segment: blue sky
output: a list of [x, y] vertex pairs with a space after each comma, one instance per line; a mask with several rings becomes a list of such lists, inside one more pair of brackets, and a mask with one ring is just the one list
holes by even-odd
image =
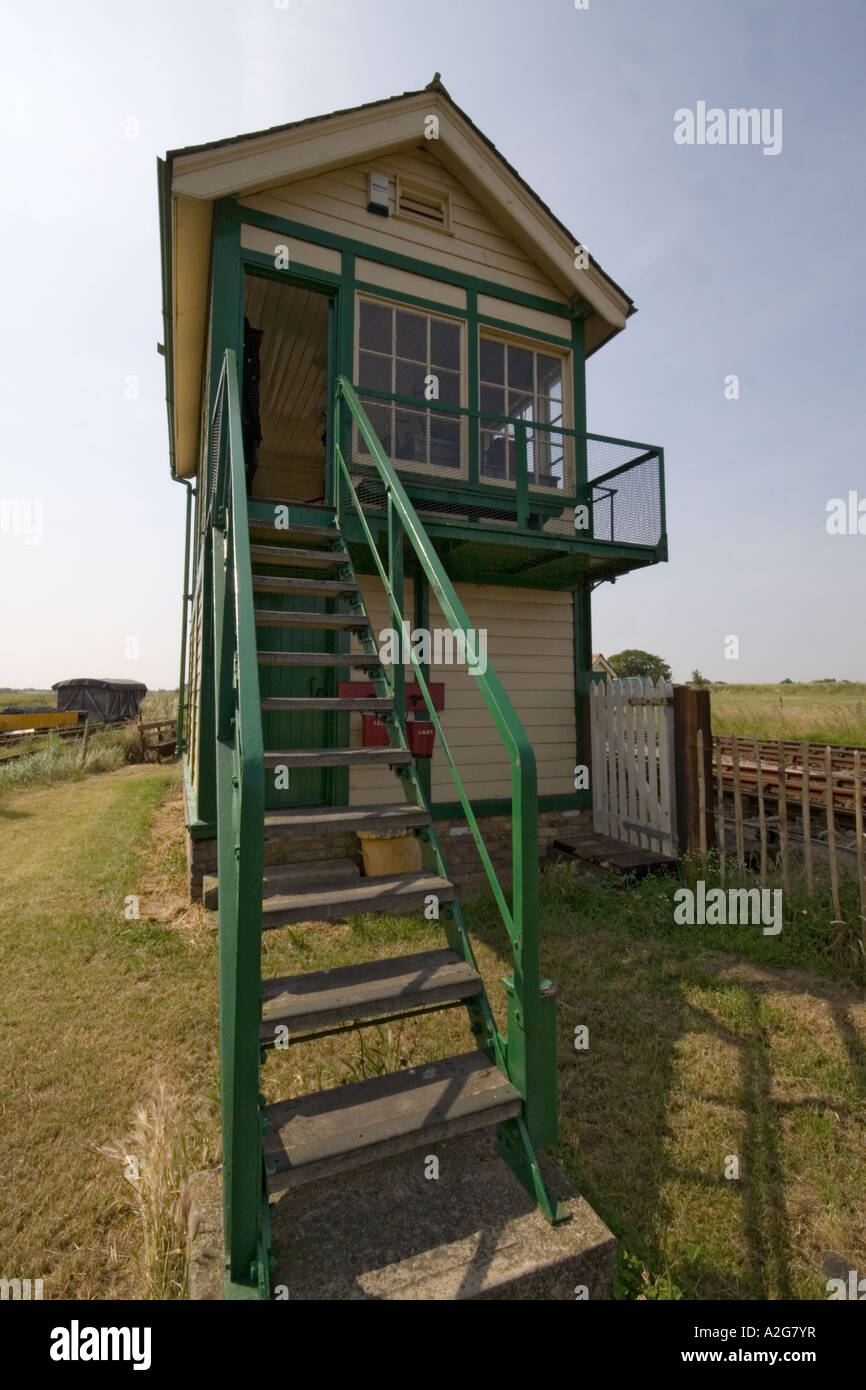
[[[7, 3], [1, 5], [0, 114], [4, 334], [0, 346], [0, 499], [42, 502], [42, 543], [33, 544], [9, 521], [0, 537], [0, 686], [43, 685], [76, 674], [134, 675], [153, 687], [177, 683], [184, 491], [169, 479], [162, 358], [155, 159], [166, 151], [419, 88], [438, 70], [453, 97], [635, 300], [640, 313], [588, 366], [589, 429], [665, 446], [671, 562], [596, 590], [593, 646], [608, 653], [636, 645], [665, 655], [681, 680], [697, 666], [710, 678], [746, 681], [864, 676], [863, 600], [866, 535], [828, 536], [826, 503], [853, 490], [866, 500], [864, 456], [864, 140], [866, 8], [861, 0], [727, 0], [591, 0], [585, 11], [564, 0], [292, 0], [155, 0], [148, 3]], [[775, 158], [755, 146], [679, 146], [673, 141], [674, 112], [698, 103], [782, 109], [783, 141]], [[739, 400], [724, 399], [727, 375], [740, 378]], [[729, 635], [739, 637], [739, 660], [723, 657]]]

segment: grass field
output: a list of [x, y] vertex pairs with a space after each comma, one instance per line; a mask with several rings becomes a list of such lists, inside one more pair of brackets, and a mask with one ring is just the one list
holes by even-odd
[[[851, 980], [855, 937], [831, 933], [825, 905], [810, 911], [792, 894], [780, 937], [764, 937], [755, 927], [688, 929], [672, 925], [673, 879], [651, 879], [633, 888], [578, 879], [569, 867], [556, 866], [542, 875], [542, 967], [559, 984], [560, 1161], [622, 1242], [619, 1296], [749, 1299], [825, 1298], [824, 1252], [833, 1251], [852, 1268], [866, 1268], [863, 1193], [866, 1189], [866, 1004]], [[45, 1297], [109, 1298], [182, 1294], [181, 1228], [165, 1220], [183, 1171], [217, 1161], [217, 947], [198, 910], [185, 907], [178, 767], [140, 766], [46, 788], [6, 791], [0, 799], [4, 831], [0, 846], [0, 1065], [4, 1094], [0, 1120], [0, 1275], [45, 1279]], [[460, 1010], [305, 1044], [275, 1055], [264, 1069], [263, 1090], [272, 1100], [468, 1050], [473, 1042]], [[435, 922], [359, 916], [344, 923], [310, 924], [267, 934], [264, 974], [296, 973], [442, 945]], [[494, 1006], [502, 1004], [499, 981], [512, 962], [492, 904], [480, 898], [465, 910]], [[164, 1220], [158, 1241], [138, 1210], [149, 1203]], [[123, 1177], [130, 1157], [142, 1164], [138, 1188]], [[589, 1049], [573, 1048], [576, 1025], [589, 1027]], [[130, 893], [140, 896], [138, 919], [125, 916]], [[276, 1254], [291, 1235], [274, 1222]], [[731, 1154], [739, 1161], [739, 1178], [725, 1177]]]
[[[183, 844], [175, 832], [170, 845], [154, 846], [153, 827], [162, 799], [178, 783], [178, 766], [142, 766], [45, 788], [6, 792], [0, 800], [0, 979], [0, 1074], [4, 1101], [0, 1112], [0, 1275], [44, 1279], [45, 1298], [99, 1299], [143, 1296], [152, 1282], [166, 1294], [177, 1293], [179, 1257], [169, 1252], [160, 1270], [144, 1270], [144, 1244], [135, 1191], [124, 1177], [124, 1153], [142, 1163], [147, 1198], [153, 1157], [148, 1118], [155, 1104], [159, 1132], [175, 1147], [189, 1146], [190, 1160], [213, 1157], [217, 1106], [216, 954], [211, 933], [151, 920], [145, 898], [137, 921], [127, 898], [152, 879], [160, 897], [183, 876]], [[182, 1106], [183, 1130], [172, 1137], [178, 1107]], [[133, 1139], [137, 1106], [146, 1107]], [[120, 1157], [100, 1152], [120, 1145]]]
[[844, 744], [866, 746], [866, 684], [847, 682], [780, 685], [715, 685], [711, 687], [712, 728], [714, 733], [768, 739], [806, 739], [818, 743]]

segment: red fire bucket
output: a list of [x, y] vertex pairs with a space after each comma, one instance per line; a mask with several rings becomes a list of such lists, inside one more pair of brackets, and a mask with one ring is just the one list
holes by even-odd
[[415, 757], [431, 757], [433, 752], [435, 733], [435, 727], [431, 721], [409, 720], [406, 725], [408, 739], [410, 750]]
[[387, 746], [390, 741], [388, 729], [376, 714], [362, 714], [362, 746], [369, 747]]

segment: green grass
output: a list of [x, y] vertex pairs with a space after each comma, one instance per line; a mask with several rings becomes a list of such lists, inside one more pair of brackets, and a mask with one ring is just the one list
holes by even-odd
[[[0, 1118], [0, 1275], [45, 1279], [45, 1298], [144, 1297], [161, 1287], [163, 1296], [176, 1296], [181, 1282], [177, 1268], [154, 1273], [140, 1213], [164, 1183], [158, 1176], [160, 1151], [184, 1148], [192, 1158], [214, 1160], [217, 1107], [216, 950], [211, 934], [127, 918], [128, 895], [137, 893], [149, 858], [152, 821], [166, 792], [177, 792], [178, 768], [144, 766], [52, 786], [9, 792], [0, 803], [3, 834], [0, 840], [0, 1068], [5, 1096]], [[140, 1159], [143, 1180], [135, 1190], [123, 1176], [123, 1165], [110, 1155], [117, 1148]], [[165, 1133], [168, 1122], [177, 1126], [179, 1106], [184, 1133]]]
[[[651, 878], [631, 888], [579, 878], [571, 867], [555, 866], [542, 875], [541, 948], [543, 968], [559, 985], [560, 1162], [621, 1240], [617, 1297], [759, 1300], [783, 1297], [814, 1299], [826, 1297], [823, 1252], [835, 1249], [858, 1268], [866, 1267], [861, 1207], [866, 1171], [866, 1009], [850, 975], [863, 967], [849, 934], [839, 941], [829, 926], [832, 910], [823, 902], [804, 917], [801, 900], [792, 894], [780, 937], [764, 937], [758, 928], [686, 928], [673, 924], [675, 878]], [[365, 1047], [357, 1033], [305, 1044], [271, 1056], [262, 1083], [269, 1101], [343, 1083], [380, 1069], [423, 1064], [473, 1047], [465, 1016], [456, 1011], [376, 1029]], [[265, 974], [313, 970], [442, 945], [436, 925], [419, 919], [361, 918], [342, 924], [313, 924], [267, 935]], [[465, 905], [467, 921], [500, 1026], [505, 1025], [501, 978], [512, 966], [495, 907], [484, 898]], [[589, 1027], [589, 1048], [575, 1052], [574, 1029], [581, 1023]], [[725, 1179], [725, 1163], [731, 1153], [740, 1161], [739, 1179]], [[277, 1255], [289, 1236], [276, 1216], [274, 1228]]]
[[[866, 1016], [851, 898], [844, 898], [851, 929], [831, 931], [829, 902], [806, 905], [792, 892], [780, 937], [764, 937], [758, 928], [678, 928], [672, 919], [676, 878], [653, 878], [633, 887], [579, 878], [571, 867], [555, 866], [543, 874], [540, 925], [542, 967], [559, 985], [560, 1162], [620, 1239], [619, 1298], [824, 1299], [823, 1252], [835, 1251], [854, 1268], [866, 1268], [861, 1195], [866, 1188]], [[127, 920], [123, 904], [145, 884], [179, 893], [184, 879], [176, 767], [144, 766], [46, 787], [9, 791], [0, 802], [5, 834], [0, 841], [0, 1067], [5, 1093], [0, 1119], [0, 1275], [45, 1278], [46, 1297], [176, 1296], [182, 1289], [175, 1226], [164, 1218], [176, 1196], [178, 1170], [214, 1160], [217, 1148], [216, 940], [196, 925], [168, 927], [155, 914]], [[263, 1091], [273, 1100], [471, 1049], [474, 1042], [460, 1010], [307, 1043], [273, 1055], [264, 1070]], [[369, 917], [268, 932], [264, 945], [264, 974], [294, 973], [442, 946], [441, 929], [421, 918]], [[512, 968], [505, 935], [489, 899], [466, 904], [467, 920], [500, 1027], [505, 1023], [501, 977]], [[117, 1158], [141, 1150], [153, 1179], [133, 1192]], [[589, 1028], [589, 1048], [578, 1053], [572, 1045], [577, 1024]], [[169, 832], [160, 828], [167, 791], [175, 811]], [[731, 1154], [740, 1162], [737, 1180], [724, 1175]], [[276, 1254], [287, 1236], [276, 1219]]]
[[812, 742], [866, 746], [866, 684], [850, 682], [814, 682], [788, 685], [715, 685], [710, 688], [713, 733], [767, 739], [806, 739]]
[[94, 733], [89, 739], [83, 763], [82, 759], [83, 747], [81, 739], [63, 739], [51, 734], [26, 740], [13, 751], [20, 756], [0, 758], [0, 796], [12, 789], [83, 779], [95, 773], [115, 770], [131, 759], [133, 747], [125, 725]]

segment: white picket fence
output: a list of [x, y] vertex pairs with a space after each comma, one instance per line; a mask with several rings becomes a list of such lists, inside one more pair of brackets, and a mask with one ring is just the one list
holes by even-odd
[[661, 680], [654, 684], [650, 678], [637, 677], [593, 683], [590, 696], [593, 807], [595, 832], [644, 848], [668, 855], [676, 855], [675, 773], [672, 683]]

